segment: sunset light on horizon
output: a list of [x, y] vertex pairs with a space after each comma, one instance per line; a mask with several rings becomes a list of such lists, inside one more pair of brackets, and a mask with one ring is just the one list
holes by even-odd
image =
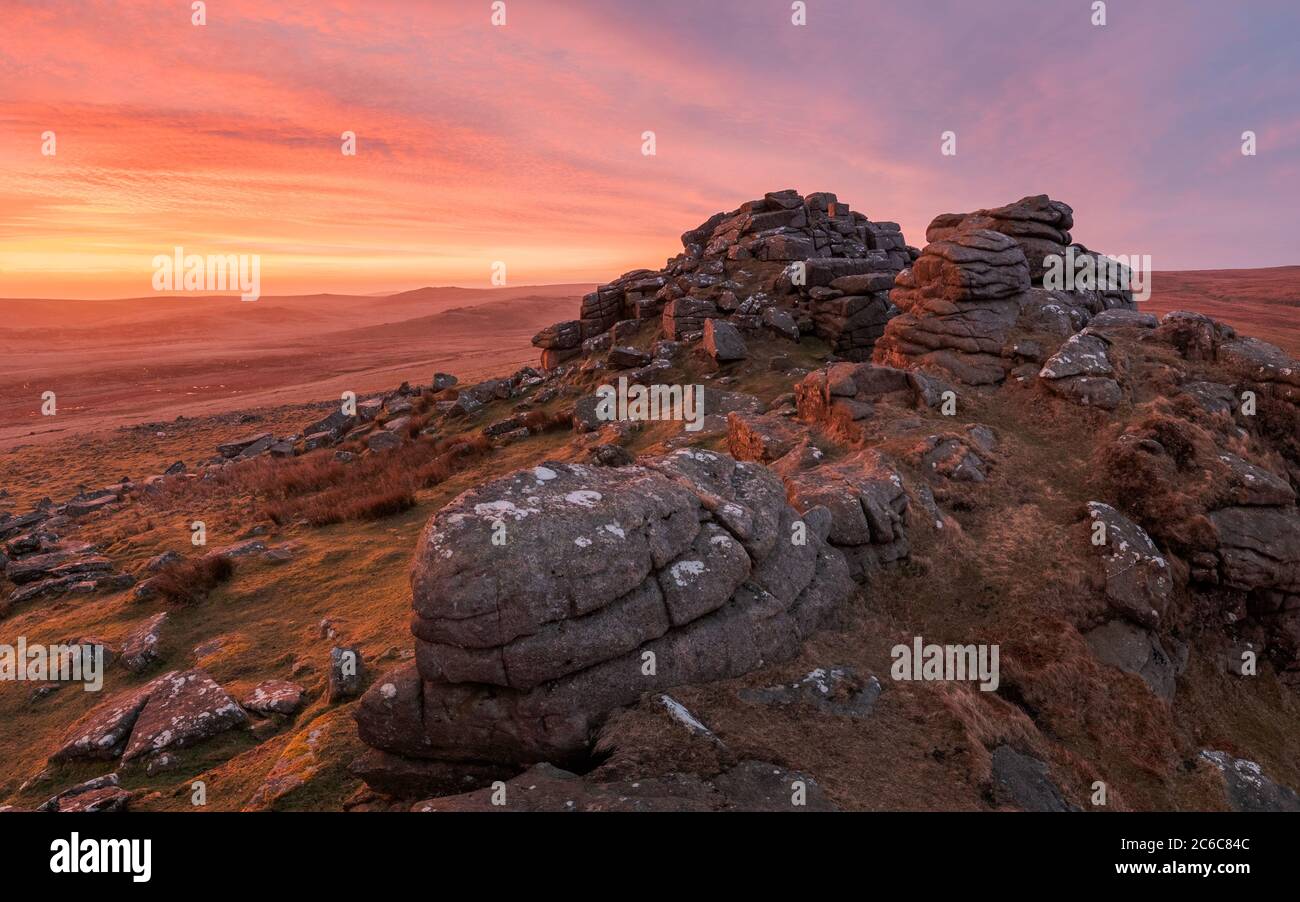
[[[488, 286], [493, 262], [505, 262], [511, 284], [598, 282], [638, 267], [657, 267], [680, 250], [681, 227], [778, 187], [832, 191], [873, 219], [899, 221], [909, 244], [922, 246], [926, 224], [939, 212], [995, 205], [1030, 193], [1069, 198], [1084, 223], [1077, 240], [1106, 252], [1150, 254], [1157, 270], [1261, 267], [1295, 263], [1296, 205], [1275, 203], [1300, 180], [1299, 62], [1283, 32], [1232, 18], [1229, 3], [1113, 3], [1109, 28], [1077, 31], [1078, 47], [1056, 47], [1061, 19], [1078, 15], [1072, 3], [810, 4], [808, 27], [775, 31], [763, 23], [790, 14], [784, 0], [636, 4], [511, 2], [506, 26], [492, 27], [488, 3], [325, 2], [279, 6], [245, 0], [208, 3], [206, 26], [191, 25], [188, 4], [84, 3], [63, 11], [12, 0], [3, 4], [6, 38], [0, 54], [0, 297], [85, 298], [149, 296], [154, 256], [182, 247], [194, 254], [260, 254], [263, 295], [390, 292], [428, 285]], [[949, 128], [960, 137], [957, 156], [939, 154], [940, 135]], [[1260, 154], [1243, 157], [1239, 135], [1257, 131]], [[1274, 2], [1273, 17], [1300, 17], [1295, 7]], [[993, 44], [1013, 24], [1022, 34], [1014, 44]], [[340, 152], [344, 132], [356, 134], [356, 155]], [[646, 131], [655, 133], [656, 154], [641, 153]], [[53, 132], [57, 152], [42, 154], [45, 133]]]

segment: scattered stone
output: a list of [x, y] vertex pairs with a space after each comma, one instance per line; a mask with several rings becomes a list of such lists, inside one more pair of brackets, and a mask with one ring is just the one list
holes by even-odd
[[746, 701], [782, 707], [793, 705], [810, 705], [827, 714], [864, 719], [870, 715], [882, 690], [880, 682], [873, 676], [863, 680], [852, 667], [816, 668], [795, 683], [758, 689], [740, 690], [740, 698]]
[[248, 696], [240, 703], [244, 709], [262, 715], [279, 714], [289, 716], [295, 713], [303, 703], [305, 691], [301, 686], [291, 682], [280, 680], [267, 680], [256, 686]]
[[135, 723], [123, 755], [123, 762], [129, 762], [142, 756], [194, 745], [247, 722], [247, 715], [231, 697], [202, 670], [168, 673], [151, 683], [148, 699]]
[[626, 369], [646, 366], [651, 363], [652, 358], [650, 354], [633, 347], [614, 347], [608, 352], [607, 361], [610, 367], [617, 369]]
[[1173, 701], [1177, 678], [1185, 669], [1188, 657], [1186, 645], [1175, 642], [1173, 653], [1167, 651], [1159, 636], [1144, 628], [1122, 620], [1112, 620], [1086, 633], [1085, 639], [1099, 659], [1126, 672], [1138, 675], [1156, 695], [1166, 701]]
[[[1168, 564], [1145, 531], [1110, 506], [1100, 502], [1089, 502], [1087, 506], [1089, 517], [1090, 545], [1095, 553], [1101, 555], [1105, 572], [1107, 600], [1115, 611], [1142, 626], [1153, 628], [1159, 624], [1170, 602], [1173, 586]], [[1093, 544], [1092, 536], [1104, 537], [1104, 544]], [[1101, 524], [1105, 531], [1099, 531], [1097, 524]]]
[[703, 339], [705, 351], [716, 361], [720, 363], [744, 360], [748, 355], [748, 351], [745, 343], [738, 330], [731, 324], [715, 319], [707, 319], [704, 325], [704, 335]]
[[160, 646], [162, 630], [169, 618], [168, 612], [159, 612], [131, 632], [124, 638], [121, 653], [121, 661], [128, 670], [134, 673], [142, 672], [160, 660]]
[[[249, 449], [260, 446], [263, 450], [269, 447], [274, 440], [273, 436], [269, 433], [260, 433], [252, 436], [218, 445], [217, 450], [222, 457], [232, 459], [242, 455]], [[309, 429], [305, 432], [317, 431]]]
[[987, 479], [987, 463], [972, 448], [973, 440], [959, 435], [949, 433], [941, 435], [931, 435], [914, 447], [912, 454], [926, 470], [953, 481], [981, 483]]
[[113, 811], [124, 810], [130, 795], [121, 789], [117, 773], [110, 773], [99, 777], [93, 778], [59, 793], [37, 807], [36, 811], [47, 812], [92, 811]]
[[205, 554], [204, 558], [223, 557], [233, 560], [260, 554], [266, 551], [267, 547], [264, 541], [254, 538], [250, 538], [225, 547], [210, 551]]
[[1223, 777], [1228, 804], [1232, 810], [1242, 812], [1300, 812], [1300, 796], [1290, 788], [1278, 784], [1264, 775], [1261, 766], [1255, 762], [1234, 757], [1223, 751], [1203, 750], [1199, 756], [1214, 766]]
[[174, 551], [167, 551], [153, 557], [146, 563], [145, 568], [148, 572], [155, 573], [159, 572], [168, 566], [179, 562], [183, 559], [181, 555]]
[[658, 702], [666, 711], [671, 718], [683, 726], [692, 734], [709, 740], [718, 744], [722, 744], [720, 739], [682, 704], [667, 694], [662, 694], [657, 697]]
[[763, 310], [762, 319], [763, 325], [776, 335], [791, 341], [798, 342], [800, 338], [800, 331], [794, 316], [787, 310], [776, 307], [769, 307]]
[[337, 647], [331, 648], [327, 701], [333, 704], [357, 697], [361, 693], [364, 674], [363, 660], [358, 646]]
[[1048, 811], [1057, 812], [1075, 810], [1065, 801], [1051, 775], [1047, 764], [1036, 758], [1021, 753], [1007, 745], [1000, 745], [992, 751], [992, 799], [997, 806], [1012, 806], [1024, 811]]
[[604, 783], [597, 783], [547, 763], [539, 763], [505, 783], [504, 805], [493, 804], [493, 799], [501, 796], [490, 786], [463, 794], [428, 799], [411, 807], [414, 812], [524, 811], [539, 812], [620, 811], [654, 812], [687, 811], [837, 811], [812, 777], [765, 762], [747, 760], [707, 781], [690, 773]]

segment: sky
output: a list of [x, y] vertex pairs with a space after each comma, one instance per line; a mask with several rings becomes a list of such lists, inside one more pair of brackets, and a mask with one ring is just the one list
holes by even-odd
[[[773, 190], [831, 191], [873, 220], [895, 220], [917, 247], [932, 217], [1046, 193], [1075, 207], [1075, 240], [1111, 254], [1150, 254], [1154, 269], [1240, 268], [1300, 263], [1300, 4], [1290, 0], [1109, 0], [1101, 27], [1088, 0], [806, 0], [806, 24], [795, 25], [791, 0], [504, 0], [505, 25], [494, 25], [491, 0], [314, 0], [310, 3], [210, 0], [200, 27], [188, 2], [0, 0], [0, 297], [133, 297], [151, 294], [155, 256], [185, 253], [258, 255], [262, 294], [378, 293], [431, 285], [488, 286], [496, 263], [504, 263], [507, 283], [605, 282], [634, 267], [657, 268], [681, 249], [679, 235], [712, 215]], [[1247, 129], [1258, 136], [1255, 156], [1241, 154]], [[956, 155], [940, 153], [947, 131], [956, 133]], [[356, 155], [341, 153], [347, 131], [356, 133]], [[646, 131], [654, 132], [655, 154], [643, 154]]]

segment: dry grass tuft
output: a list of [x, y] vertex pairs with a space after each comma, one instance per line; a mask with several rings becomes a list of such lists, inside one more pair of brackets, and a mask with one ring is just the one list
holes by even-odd
[[150, 585], [159, 597], [170, 603], [180, 605], [191, 605], [201, 600], [219, 584], [228, 580], [234, 573], [234, 565], [231, 559], [224, 555], [206, 555], [201, 557], [185, 559], [166, 565], [150, 580]]

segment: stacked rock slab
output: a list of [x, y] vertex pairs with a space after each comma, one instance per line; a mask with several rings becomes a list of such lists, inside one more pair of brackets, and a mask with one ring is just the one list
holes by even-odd
[[826, 542], [829, 515], [812, 515], [804, 544], [793, 541], [798, 514], [788, 505], [780, 479], [765, 467], [712, 452], [686, 450], [619, 469], [555, 463], [522, 470], [465, 493], [434, 515], [420, 538], [412, 574], [416, 660], [381, 677], [363, 697], [357, 715], [360, 735], [372, 748], [411, 760], [513, 764], [582, 759], [596, 727], [612, 709], [635, 702], [644, 692], [734, 677], [797, 654], [802, 641], [852, 589], [847, 564]]
[[1030, 286], [1029, 269], [1025, 255], [1016, 240], [993, 230], [956, 231], [951, 237], [928, 244], [912, 267], [899, 273], [890, 299], [903, 312], [889, 321], [873, 353], [876, 363], [903, 368], [938, 369], [967, 384], [990, 384], [1002, 381], [1011, 366], [1001, 353], [1017, 321]]
[[858, 260], [808, 261], [805, 284], [799, 287], [801, 307], [807, 311], [815, 334], [829, 343], [836, 355], [850, 361], [868, 360], [889, 319], [899, 312], [889, 298], [898, 271], [899, 255], [879, 252]]
[[[728, 318], [741, 327], [760, 326], [763, 312], [788, 296], [804, 327], [815, 330], [842, 351], [868, 347], [882, 328], [889, 279], [913, 260], [917, 252], [906, 245], [897, 223], [873, 222], [826, 191], [802, 196], [789, 188], [746, 203], [734, 211], [717, 214], [681, 236], [684, 250], [660, 271], [635, 270], [583, 297], [578, 319], [555, 324], [536, 335], [533, 344], [543, 350], [542, 366], [550, 369], [584, 353], [584, 343], [607, 332], [621, 321], [659, 319], [669, 340], [696, 340], [707, 318]], [[879, 276], [871, 283], [832, 287], [832, 282], [844, 276]], [[815, 288], [822, 289], [815, 298], [809, 293]]]
[[1013, 331], [1067, 337], [1087, 326], [1093, 318], [1109, 310], [1134, 310], [1130, 272], [1122, 264], [1072, 242], [1073, 211], [1068, 205], [1039, 194], [996, 209], [936, 216], [926, 233], [929, 244], [911, 268], [900, 273], [890, 298], [904, 314], [890, 321], [873, 357], [885, 364], [945, 370], [958, 380], [971, 384], [991, 384], [1004, 380], [1015, 352], [1005, 344]]
[[1072, 242], [1070, 230], [1073, 226], [1073, 210], [1068, 204], [1053, 200], [1046, 195], [1027, 196], [1006, 206], [967, 213], [940, 214], [931, 223], [926, 232], [926, 242], [951, 241], [960, 233], [978, 230], [989, 230], [1009, 236], [1020, 246], [1027, 260], [1032, 282], [1041, 287], [1047, 266], [1046, 257], [1063, 256]]

